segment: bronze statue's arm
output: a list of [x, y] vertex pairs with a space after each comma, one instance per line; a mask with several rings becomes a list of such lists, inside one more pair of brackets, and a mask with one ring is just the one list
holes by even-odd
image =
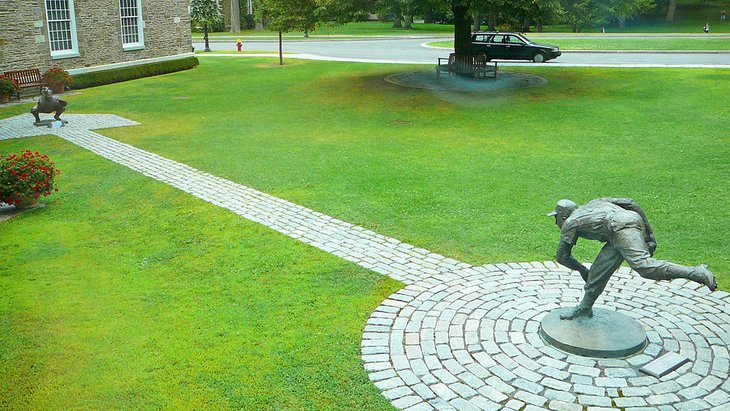
[[573, 245], [564, 241], [560, 241], [558, 249], [556, 255], [556, 259], [558, 263], [566, 267], [579, 272], [583, 280], [587, 282], [589, 270], [579, 262], [572, 256], [572, 251]]

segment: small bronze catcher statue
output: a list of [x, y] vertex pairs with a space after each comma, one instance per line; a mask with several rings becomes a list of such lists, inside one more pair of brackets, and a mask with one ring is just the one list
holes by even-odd
[[43, 87], [41, 92], [42, 94], [36, 106], [31, 111], [35, 118], [36, 124], [41, 123], [39, 113], [51, 113], [55, 112], [54, 119], [60, 121], [64, 121], [59, 117], [65, 110], [67, 103], [66, 101], [52, 97], [52, 90], [47, 87]]

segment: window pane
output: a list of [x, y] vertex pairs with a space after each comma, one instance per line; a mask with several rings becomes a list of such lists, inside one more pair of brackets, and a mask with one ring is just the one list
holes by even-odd
[[120, 7], [121, 33], [123, 44], [134, 44], [139, 42], [139, 31], [140, 29], [139, 25], [140, 21], [139, 16], [138, 0], [119, 0]]
[[48, 34], [51, 50], [56, 51], [73, 50], [73, 46], [71, 28], [71, 12], [69, 0], [46, 0], [46, 11], [48, 27]]

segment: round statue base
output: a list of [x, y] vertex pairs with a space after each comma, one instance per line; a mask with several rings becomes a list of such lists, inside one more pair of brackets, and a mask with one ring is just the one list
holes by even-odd
[[629, 357], [643, 351], [647, 344], [646, 332], [641, 324], [633, 318], [610, 310], [593, 307], [593, 318], [580, 317], [572, 320], [562, 320], [559, 315], [569, 312], [573, 308], [562, 308], [551, 311], [545, 316], [541, 322], [539, 333], [545, 342], [563, 351], [581, 356], [599, 358], [622, 358]]

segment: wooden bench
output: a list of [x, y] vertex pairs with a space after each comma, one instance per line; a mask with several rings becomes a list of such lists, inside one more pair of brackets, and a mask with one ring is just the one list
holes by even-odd
[[34, 69], [10, 71], [6, 71], [4, 75], [9, 78], [16, 80], [19, 85], [21, 90], [17, 92], [17, 99], [20, 100], [21, 91], [25, 88], [38, 88], [39, 95], [42, 88], [45, 84], [42, 79], [42, 75], [39, 69], [35, 68]]
[[451, 53], [448, 58], [438, 58], [438, 63], [435, 67], [437, 79], [443, 71], [450, 74], [472, 75], [475, 79], [482, 78], [489, 76], [496, 79], [498, 70], [497, 62], [488, 62], [485, 53], [479, 53], [475, 55], [458, 55]]

